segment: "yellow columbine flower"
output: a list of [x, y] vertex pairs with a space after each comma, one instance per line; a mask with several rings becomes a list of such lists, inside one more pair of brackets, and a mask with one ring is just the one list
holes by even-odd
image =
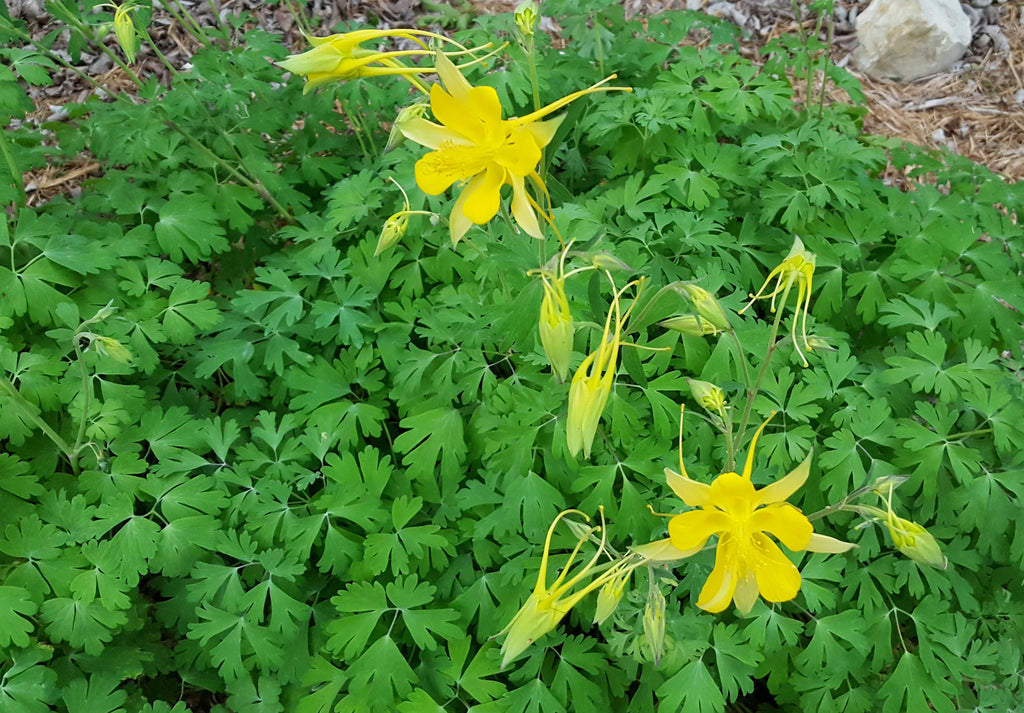
[[826, 536], [815, 534], [809, 520], [795, 507], [785, 501], [806, 482], [810, 468], [810, 454], [786, 477], [761, 489], [756, 489], [750, 480], [757, 440], [768, 421], [755, 432], [742, 475], [731, 472], [723, 473], [710, 485], [689, 479], [681, 462], [681, 474], [666, 468], [667, 483], [683, 501], [695, 509], [673, 517], [668, 525], [671, 543], [676, 549], [685, 550], [702, 547], [711, 535], [718, 534], [715, 565], [700, 594], [697, 605], [710, 612], [722, 612], [733, 600], [740, 614], [748, 615], [759, 595], [772, 602], [788, 601], [796, 596], [802, 583], [799, 571], [768, 535], [772, 535], [793, 551], [840, 552], [855, 546]]
[[[799, 237], [795, 237], [792, 248], [783, 262], [771, 271], [757, 294], [750, 294], [751, 300], [739, 313], [741, 314], [760, 298], [771, 298], [771, 312], [776, 312], [776, 296], [781, 293], [781, 302], [784, 306], [793, 285], [797, 284], [797, 297], [793, 325], [791, 334], [793, 343], [803, 362], [804, 367], [809, 366], [806, 358], [798, 343], [796, 330], [798, 321], [801, 325], [801, 336], [806, 349], [811, 352], [811, 347], [806, 330], [806, 319], [809, 308], [813, 274], [817, 257], [806, 250]], [[764, 294], [773, 278], [777, 278], [775, 287], [769, 294]]]
[[542, 239], [543, 234], [534, 209], [540, 207], [526, 191], [525, 182], [527, 178], [546, 196], [546, 188], [537, 170], [544, 148], [549, 144], [564, 116], [544, 121], [540, 120], [589, 92], [628, 89], [600, 86], [615, 77], [615, 74], [587, 89], [573, 93], [521, 118], [502, 119], [502, 108], [495, 90], [488, 86], [473, 87], [446, 56], [439, 52], [436, 57], [437, 72], [444, 87], [435, 83], [430, 92], [432, 114], [441, 124], [422, 119], [412, 119], [399, 128], [406, 137], [433, 150], [415, 163], [416, 182], [426, 194], [439, 195], [455, 183], [467, 181], [452, 210], [449, 227], [454, 246], [474, 224], [483, 225], [499, 212], [501, 187], [507, 184], [512, 187], [511, 213], [518, 224], [528, 235]]
[[[329, 82], [384, 75], [401, 75], [422, 91], [427, 92], [424, 83], [415, 75], [434, 71], [433, 67], [408, 67], [395, 58], [418, 55], [429, 55], [434, 53], [417, 37], [424, 36], [446, 41], [445, 37], [426, 31], [409, 29], [399, 30], [384, 30], [364, 29], [322, 37], [307, 37], [313, 48], [303, 53], [291, 56], [276, 64], [287, 71], [305, 76], [307, 81], [304, 93]], [[360, 46], [364, 42], [385, 37], [409, 39], [419, 45], [420, 49], [384, 52], [366, 49]]]
[[[619, 300], [624, 291], [634, 285], [643, 283], [633, 281], [614, 294], [598, 348], [584, 359], [573, 376], [569, 393], [567, 421], [567, 443], [570, 454], [575, 458], [582, 448], [585, 459], [589, 457], [600, 419], [610, 394], [616, 372], [622, 325], [632, 309], [632, 305], [623, 318], [620, 311]], [[613, 314], [615, 318], [614, 332], [611, 328]]]
[[574, 332], [573, 322], [564, 288], [565, 276], [557, 277], [549, 281], [546, 276], [542, 275], [544, 294], [541, 305], [539, 324], [539, 331], [542, 345], [553, 371], [560, 383], [566, 380], [571, 362]]
[[[576, 592], [570, 591], [592, 574], [604, 551], [605, 537], [604, 527], [589, 527], [582, 532], [565, 566], [551, 586], [547, 586], [547, 573], [552, 535], [557, 525], [565, 515], [576, 514], [590, 520], [578, 510], [571, 509], [560, 512], [549, 528], [545, 541], [542, 559], [537, 581], [533, 592], [508, 625], [495, 636], [507, 635], [501, 648], [502, 660], [502, 669], [542, 635], [553, 629], [576, 604], [589, 593], [621, 577], [625, 568], [631, 570], [642, 563], [641, 559], [628, 557], [620, 559], [617, 563], [604, 571]], [[568, 575], [576, 557], [584, 543], [598, 530], [602, 531], [599, 549], [585, 566], [569, 579]]]
[[[110, 8], [114, 10], [114, 16], [113, 27], [116, 39], [124, 54], [128, 64], [134, 64], [139, 45], [137, 31], [131, 14], [140, 8], [134, 2], [130, 0], [119, 5], [111, 3], [104, 3], [96, 7]], [[109, 29], [109, 25], [104, 26]]]

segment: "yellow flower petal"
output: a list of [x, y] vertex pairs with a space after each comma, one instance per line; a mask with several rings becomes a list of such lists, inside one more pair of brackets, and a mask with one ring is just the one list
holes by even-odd
[[813, 527], [807, 518], [795, 507], [787, 503], [774, 503], [763, 508], [754, 511], [750, 516], [748, 521], [750, 529], [757, 532], [766, 532], [773, 535], [791, 550], [796, 551], [805, 549], [809, 543], [813, 532]]
[[747, 616], [750, 612], [757, 601], [759, 594], [759, 586], [756, 578], [752, 573], [748, 572], [739, 576], [733, 596], [733, 602], [738, 612], [743, 616]]
[[527, 196], [524, 177], [510, 173], [508, 177], [513, 189], [513, 194], [511, 206], [511, 210], [513, 217], [522, 230], [532, 237], [542, 239], [543, 233], [536, 214]]
[[791, 600], [797, 595], [801, 582], [801, 577], [798, 569], [766, 535], [756, 532], [751, 540], [758, 553], [754, 574], [762, 597], [771, 602], [779, 602]]
[[794, 494], [806, 481], [809, 475], [812, 454], [808, 453], [804, 460], [785, 477], [760, 489], [754, 502], [755, 506], [784, 501]]
[[668, 485], [683, 502], [692, 507], [702, 507], [711, 505], [711, 487], [666, 468], [665, 474]]
[[493, 164], [487, 167], [483, 174], [480, 182], [474, 181], [475, 186], [472, 191], [467, 190], [468, 195], [462, 207], [463, 214], [472, 222], [479, 225], [486, 223], [496, 215], [500, 207], [500, 191], [505, 179], [505, 170]]
[[845, 552], [858, 547], [858, 545], [820, 534], [814, 532], [805, 550], [810, 552], [821, 553], [828, 553], [832, 554]]
[[414, 117], [399, 125], [399, 129], [405, 137], [431, 149], [438, 149], [446, 143], [457, 144], [464, 141], [460, 135], [443, 126], [419, 117]]
[[714, 613], [724, 611], [732, 600], [738, 582], [736, 545], [734, 536], [730, 534], [724, 534], [720, 539], [716, 555], [715, 565], [698, 598], [697, 606], [707, 611]]
[[673, 546], [681, 550], [703, 547], [710, 536], [717, 533], [729, 531], [732, 526], [733, 522], [727, 513], [719, 510], [701, 509], [696, 509], [674, 516], [669, 523], [669, 534]]

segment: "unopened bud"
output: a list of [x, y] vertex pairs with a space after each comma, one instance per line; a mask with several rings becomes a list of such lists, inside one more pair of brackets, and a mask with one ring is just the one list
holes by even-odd
[[407, 211], [400, 211], [387, 219], [382, 229], [374, 255], [375, 257], [392, 247], [403, 237], [408, 227], [409, 221], [409, 215]]
[[606, 252], [601, 252], [591, 256], [591, 262], [594, 267], [600, 270], [620, 270], [633, 272], [633, 268], [618, 258]]
[[623, 596], [624, 590], [632, 572], [632, 568], [625, 568], [622, 572], [604, 584], [598, 593], [594, 624], [601, 624], [616, 610]]
[[895, 547], [902, 553], [918, 563], [944, 569], [948, 566], [948, 561], [934, 537], [922, 526], [916, 523], [899, 517], [890, 512], [886, 522]]
[[723, 414], [726, 403], [724, 393], [721, 388], [709, 382], [693, 379], [686, 379], [692, 394], [699, 405], [709, 412], [717, 414]]
[[108, 356], [119, 362], [127, 364], [131, 362], [132, 356], [129, 350], [117, 340], [109, 337], [97, 336], [93, 342], [99, 352]]
[[692, 336], [703, 336], [716, 334], [721, 331], [714, 326], [711, 322], [696, 315], [689, 314], [672, 317], [661, 321], [659, 324], [668, 329]]
[[539, 320], [539, 331], [542, 345], [556, 378], [562, 383], [567, 379], [571, 364], [574, 336], [573, 320], [564, 288], [564, 277], [549, 282], [545, 279], [543, 284], [544, 294], [542, 301]]
[[402, 108], [391, 128], [386, 146], [383, 153], [387, 153], [402, 144], [405, 140], [405, 136], [401, 130], [403, 125], [407, 125], [410, 120], [423, 117], [429, 107], [429, 103], [421, 102]]
[[709, 322], [717, 329], [721, 331], [726, 331], [730, 329], [730, 323], [724, 310], [716, 298], [707, 290], [697, 285], [690, 283], [685, 283], [680, 286], [693, 305], [698, 315]]
[[653, 593], [649, 595], [643, 618], [643, 624], [646, 641], [651, 653], [655, 666], [659, 665], [664, 650], [665, 630], [665, 619], [666, 601], [660, 590], [654, 589]]
[[536, 3], [531, 0], [525, 0], [514, 10], [514, 17], [517, 28], [524, 38], [533, 36], [539, 15]]
[[132, 14], [137, 8], [133, 2], [124, 2], [115, 9], [114, 24], [114, 30], [118, 43], [124, 54], [128, 64], [134, 64], [139, 45], [137, 33]]

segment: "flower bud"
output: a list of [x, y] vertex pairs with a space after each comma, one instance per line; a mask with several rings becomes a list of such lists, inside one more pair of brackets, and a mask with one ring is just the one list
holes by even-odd
[[409, 214], [407, 210], [403, 210], [389, 217], [386, 221], [382, 229], [374, 254], [375, 257], [395, 245], [404, 235], [408, 227], [409, 221]]
[[121, 363], [130, 363], [132, 359], [130, 351], [117, 340], [109, 337], [97, 336], [93, 342], [97, 348], [97, 351], [110, 357]]
[[550, 282], [545, 279], [543, 283], [544, 295], [542, 301], [539, 322], [539, 332], [542, 345], [554, 373], [561, 383], [567, 379], [571, 364], [574, 336], [573, 320], [564, 288], [564, 278], [559, 278]]
[[429, 107], [429, 103], [425, 102], [419, 102], [401, 109], [395, 121], [392, 125], [389, 135], [388, 140], [383, 153], [387, 153], [402, 144], [405, 140], [405, 136], [401, 129], [403, 125], [408, 125], [409, 121], [416, 118], [422, 118]]
[[608, 581], [602, 586], [598, 593], [594, 624], [601, 624], [616, 610], [623, 596], [625, 586], [630, 578], [632, 572], [632, 568], [625, 568], [619, 575]]
[[721, 332], [709, 321], [696, 315], [688, 314], [668, 318], [658, 323], [668, 329], [692, 336], [698, 336], [713, 335]]
[[681, 288], [693, 305], [698, 315], [709, 322], [719, 331], [728, 331], [731, 327], [725, 312], [716, 298], [707, 290], [697, 285], [690, 283], [683, 283]]
[[607, 252], [601, 252], [594, 254], [591, 258], [591, 263], [594, 268], [601, 270], [621, 270], [633, 272], [633, 268], [621, 260]]
[[514, 17], [517, 28], [524, 38], [532, 37], [539, 17], [538, 8], [536, 4], [533, 0], [525, 0], [514, 10]]
[[885, 520], [895, 546], [900, 552], [921, 564], [932, 566], [944, 570], [948, 564], [948, 560], [943, 554], [936, 540], [925, 528], [914, 522], [901, 518], [890, 512]]
[[653, 593], [649, 595], [643, 618], [643, 624], [646, 641], [651, 653], [655, 666], [659, 665], [664, 650], [665, 630], [665, 619], [666, 601], [659, 589], [654, 589]]
[[700, 406], [712, 413], [721, 415], [724, 411], [726, 403], [724, 393], [721, 388], [709, 382], [688, 378], [687, 382], [694, 398]]

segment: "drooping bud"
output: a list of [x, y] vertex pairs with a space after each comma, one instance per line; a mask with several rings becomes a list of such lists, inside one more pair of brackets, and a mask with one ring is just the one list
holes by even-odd
[[408, 227], [409, 221], [409, 211], [401, 211], [387, 218], [382, 229], [374, 254], [375, 257], [392, 247], [403, 237]]
[[426, 102], [419, 102], [403, 108], [399, 113], [391, 128], [386, 146], [383, 153], [387, 153], [401, 145], [406, 139], [402, 129], [403, 125], [408, 125], [410, 120], [424, 117], [430, 105]]
[[139, 41], [132, 14], [137, 8], [133, 2], [124, 2], [115, 9], [114, 26], [115, 35], [128, 64], [134, 64], [139, 45]]
[[685, 283], [679, 286], [691, 302], [697, 314], [705, 320], [709, 322], [719, 331], [727, 331], [731, 328], [727, 315], [716, 298], [707, 290], [695, 284]]
[[543, 283], [544, 295], [542, 301], [539, 322], [539, 332], [542, 345], [556, 378], [561, 382], [567, 380], [571, 362], [574, 338], [573, 320], [564, 288], [564, 278], [557, 278], [550, 282], [545, 278]]
[[129, 350], [117, 340], [109, 337], [98, 336], [92, 341], [99, 352], [110, 357], [119, 362], [127, 364], [131, 362], [132, 356]]
[[906, 556], [921, 564], [927, 565], [941, 569], [946, 569], [949, 561], [943, 554], [935, 538], [922, 526], [916, 523], [897, 516], [890, 511], [885, 523], [888, 528], [895, 547]]
[[606, 582], [599, 590], [594, 620], [594, 624], [601, 624], [616, 610], [623, 596], [624, 589], [632, 573], [632, 568], [624, 568], [620, 574]]
[[658, 323], [668, 329], [692, 336], [702, 336], [718, 334], [721, 330], [717, 328], [709, 321], [699, 316], [691, 314], [686, 314], [668, 318]]

